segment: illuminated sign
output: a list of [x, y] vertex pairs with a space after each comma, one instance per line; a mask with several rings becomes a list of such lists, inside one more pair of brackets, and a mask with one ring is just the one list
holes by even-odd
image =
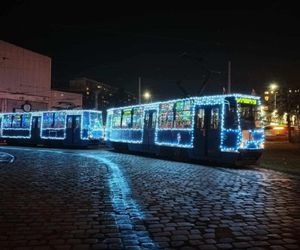
[[257, 100], [255, 99], [246, 98], [242, 97], [244, 98], [240, 97], [242, 98], [237, 98], [237, 102], [240, 103], [247, 104], [251, 104], [256, 105], [257, 104]]

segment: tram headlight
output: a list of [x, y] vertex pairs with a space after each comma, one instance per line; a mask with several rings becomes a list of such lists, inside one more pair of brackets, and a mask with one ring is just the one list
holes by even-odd
[[91, 140], [93, 139], [93, 135], [91, 133], [89, 136], [90, 141]]
[[241, 141], [240, 144], [240, 148], [242, 148], [242, 149], [246, 147], [246, 143], [243, 141]]

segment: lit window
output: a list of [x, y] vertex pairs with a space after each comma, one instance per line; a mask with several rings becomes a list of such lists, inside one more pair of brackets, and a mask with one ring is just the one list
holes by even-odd
[[211, 127], [212, 129], [216, 129], [218, 128], [219, 116], [219, 108], [212, 108], [211, 113]]
[[121, 127], [124, 128], [130, 128], [131, 126], [131, 109], [125, 109], [123, 110], [122, 119], [122, 123]]
[[198, 110], [197, 115], [197, 128], [200, 129], [204, 129], [205, 125], [205, 109], [202, 108]]
[[140, 129], [142, 128], [143, 116], [143, 108], [141, 107], [137, 107], [139, 108], [134, 108], [133, 111], [132, 124], [132, 128], [136, 129]]
[[192, 120], [191, 103], [190, 99], [185, 101], [180, 101], [176, 103], [176, 107], [175, 122], [175, 127], [178, 128], [190, 128], [192, 124]]
[[174, 103], [161, 103], [159, 109], [159, 128], [171, 128], [173, 127], [174, 113], [173, 106], [174, 108]]
[[113, 111], [112, 120], [112, 128], [120, 128], [121, 126], [121, 110], [115, 110]]

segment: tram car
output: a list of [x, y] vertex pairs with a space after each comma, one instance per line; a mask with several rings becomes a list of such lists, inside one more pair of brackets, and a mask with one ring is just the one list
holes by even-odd
[[103, 140], [104, 134], [102, 116], [102, 111], [86, 110], [60, 110], [58, 111], [52, 111], [17, 113], [5, 113], [1, 114], [0, 119], [1, 126], [0, 135], [1, 139], [6, 141], [7, 144], [12, 145], [26, 145], [35, 146], [39, 145], [43, 146], [66, 147], [86, 147], [99, 144]]
[[108, 144], [116, 150], [149, 153], [159, 156], [166, 156], [181, 160], [209, 161], [234, 164], [239, 165], [256, 164], [261, 156], [264, 146], [264, 131], [262, 127], [261, 108], [261, 102], [260, 97], [250, 95], [234, 94], [225, 95], [205, 96], [188, 98], [124, 107], [108, 109], [106, 123], [106, 139]]

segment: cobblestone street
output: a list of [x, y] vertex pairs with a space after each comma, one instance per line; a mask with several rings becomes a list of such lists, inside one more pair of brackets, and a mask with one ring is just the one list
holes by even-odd
[[14, 163], [0, 163], [0, 249], [156, 249], [300, 249], [300, 181], [299, 177], [263, 169], [210, 167], [117, 153], [105, 150], [80, 150], [1, 147], [1, 152], [6, 152], [15, 156]]

